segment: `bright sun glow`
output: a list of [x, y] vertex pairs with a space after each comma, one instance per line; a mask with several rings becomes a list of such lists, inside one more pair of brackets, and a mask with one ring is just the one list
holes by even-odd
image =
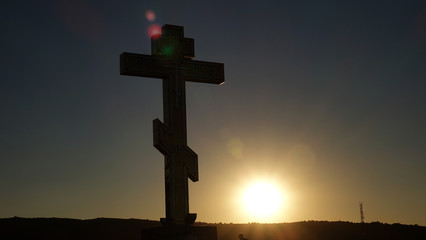
[[252, 217], [253, 217], [259, 221], [264, 221], [271, 217], [273, 217], [282, 206], [283, 202], [283, 198], [282, 194], [274, 184], [267, 182], [256, 182], [247, 188], [244, 193], [243, 198], [243, 202], [245, 207], [247, 211], [251, 213]]

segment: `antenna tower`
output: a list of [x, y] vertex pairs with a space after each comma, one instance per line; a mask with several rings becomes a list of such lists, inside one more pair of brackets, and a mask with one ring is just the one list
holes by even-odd
[[364, 219], [363, 204], [362, 202], [359, 203], [360, 209], [361, 224], [362, 223], [364, 223], [365, 217]]

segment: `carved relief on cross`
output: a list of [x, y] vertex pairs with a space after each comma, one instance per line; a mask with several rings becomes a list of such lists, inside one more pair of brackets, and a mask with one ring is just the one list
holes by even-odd
[[166, 217], [163, 221], [167, 223], [185, 224], [192, 224], [195, 220], [196, 214], [189, 214], [188, 184], [187, 177], [194, 181], [198, 181], [198, 155], [187, 146], [186, 121], [185, 86], [186, 81], [216, 84], [222, 84], [224, 80], [224, 67], [223, 63], [208, 62], [192, 60], [194, 56], [194, 39], [184, 37], [183, 27], [170, 25], [163, 25], [161, 36], [151, 38], [151, 55], [124, 53], [120, 54], [120, 75], [127, 75], [163, 79], [163, 108], [164, 124], [158, 119], [153, 120], [154, 136], [154, 146], [164, 155], [165, 165]]

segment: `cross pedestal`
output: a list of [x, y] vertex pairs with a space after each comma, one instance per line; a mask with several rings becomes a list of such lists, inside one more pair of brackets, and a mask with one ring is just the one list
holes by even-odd
[[164, 155], [165, 163], [165, 186], [166, 208], [166, 217], [161, 219], [162, 224], [169, 227], [167, 231], [176, 232], [175, 226], [181, 226], [179, 231], [188, 231], [188, 226], [195, 222], [196, 213], [189, 213], [188, 186], [188, 177], [194, 182], [199, 180], [198, 169], [198, 156], [187, 144], [185, 86], [186, 81], [216, 84], [222, 84], [224, 80], [224, 67], [223, 63], [208, 62], [192, 60], [194, 56], [194, 39], [184, 37], [183, 26], [163, 25], [161, 36], [155, 36], [151, 38], [151, 55], [138, 54], [125, 52], [120, 55], [120, 75], [126, 75], [163, 79], [163, 107], [164, 123], [157, 119], [153, 120], [153, 130], [154, 146]]
[[142, 230], [142, 240], [217, 240], [217, 231], [216, 226], [191, 226], [183, 227], [180, 225], [171, 225], [167, 226], [157, 227], [145, 229]]

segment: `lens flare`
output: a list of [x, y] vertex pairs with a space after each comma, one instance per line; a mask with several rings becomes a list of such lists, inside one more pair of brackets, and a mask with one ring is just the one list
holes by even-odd
[[155, 13], [151, 10], [147, 10], [145, 13], [145, 16], [147, 20], [152, 22], [153, 21], [157, 18], [156, 17]]
[[153, 24], [148, 27], [148, 31], [147, 32], [149, 37], [152, 38], [156, 39], [156, 38], [160, 37], [162, 32], [161, 31], [161, 27], [157, 24]]

